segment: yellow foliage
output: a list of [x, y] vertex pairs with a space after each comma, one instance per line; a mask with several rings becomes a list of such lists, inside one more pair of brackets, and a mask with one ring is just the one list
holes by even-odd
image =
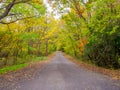
[[80, 40], [80, 42], [78, 46], [80, 51], [80, 54], [83, 54], [83, 52], [85, 45], [89, 43], [88, 40], [88, 38], [82, 38], [84, 39]]
[[[76, 3], [76, 7], [72, 8], [71, 7], [71, 12], [74, 13], [78, 18], [80, 13], [82, 15], [84, 15], [82, 16], [86, 15], [85, 8], [82, 4], [81, 6], [80, 3]], [[77, 6], [77, 10], [76, 8]]]
[[34, 3], [42, 4], [42, 0], [32, 0], [33, 4]]

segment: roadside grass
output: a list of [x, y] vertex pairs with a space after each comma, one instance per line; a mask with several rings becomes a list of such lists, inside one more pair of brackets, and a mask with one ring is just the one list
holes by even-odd
[[25, 67], [29, 64], [26, 63], [24, 64], [20, 64], [11, 66], [7, 66], [0, 69], [0, 74], [4, 74], [10, 71], [15, 71]]
[[41, 56], [42, 57], [38, 57], [30, 58], [32, 59], [28, 62], [21, 64], [14, 65], [10, 66], [7, 66], [0, 68], [0, 74], [4, 74], [8, 72], [15, 71], [26, 67], [30, 64], [27, 63], [33, 62], [37, 62], [45, 60], [47, 60], [47, 57]]
[[45, 60], [47, 60], [47, 57], [41, 56], [43, 57], [36, 57], [36, 58], [31, 61], [33, 62], [37, 62]]

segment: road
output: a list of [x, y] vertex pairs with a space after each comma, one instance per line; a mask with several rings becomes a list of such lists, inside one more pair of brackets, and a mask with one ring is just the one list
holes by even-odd
[[76, 65], [70, 61], [65, 58], [62, 54], [63, 53], [59, 52], [57, 54], [50, 63], [46, 64], [39, 72], [40, 73], [39, 76], [31, 80], [23, 82], [18, 83], [15, 90], [120, 90], [120, 81], [116, 81], [111, 79], [107, 76], [97, 73], [81, 68]]

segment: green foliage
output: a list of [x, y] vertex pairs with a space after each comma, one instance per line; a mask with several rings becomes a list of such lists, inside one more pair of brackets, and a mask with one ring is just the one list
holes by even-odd
[[[71, 8], [70, 12], [66, 15], [63, 16], [62, 20], [64, 20], [64, 26], [63, 24], [64, 29], [60, 30], [62, 31], [64, 35], [59, 35], [60, 38], [59, 43], [63, 43], [61, 44], [59, 44], [58, 48], [59, 48], [67, 53], [68, 53], [77, 57], [82, 57], [82, 60], [86, 60], [93, 63], [93, 64], [107, 68], [113, 68], [117, 69], [120, 68], [120, 60], [119, 62], [120, 54], [120, 32], [119, 34], [120, 26], [120, 6], [119, 4], [120, 2], [115, 0], [90, 0], [86, 3], [85, 4], [83, 0], [74, 0], [73, 2], [69, 2], [69, 7]], [[63, 0], [64, 4], [66, 5], [67, 0]]]
[[27, 41], [33, 39], [31, 40], [36, 40], [34, 39], [38, 38], [39, 35], [35, 33], [21, 33], [19, 36], [21, 39]]
[[[0, 31], [0, 66], [13, 65], [24, 63], [31, 61], [35, 61], [35, 58], [38, 62], [38, 60], [46, 59], [40, 56], [42, 56], [47, 55], [51, 53], [56, 50], [55, 49], [53, 43], [55, 42], [56, 30], [58, 29], [57, 25], [56, 20], [52, 19], [54, 18], [49, 18], [47, 17], [47, 19], [46, 18], [45, 16], [43, 16], [39, 18], [38, 17], [25, 20], [18, 21], [17, 23], [12, 23], [8, 25], [9, 27], [9, 31], [7, 26], [6, 28], [5, 25], [0, 24], [2, 25], [0, 26], [5, 28], [2, 28], [2, 31]], [[45, 23], [47, 22], [46, 20], [50, 20], [50, 23]], [[38, 57], [40, 58], [36, 58], [37, 57]]]
[[[91, 18], [91, 22], [89, 24], [90, 32], [89, 43], [86, 47], [85, 53], [88, 54], [89, 58], [90, 59], [94, 62], [93, 63], [97, 64], [98, 66], [102, 66], [108, 68], [119, 68], [120, 66], [120, 64], [118, 60], [119, 56], [119, 46], [118, 44], [120, 43], [118, 39], [119, 39], [119, 35], [120, 23], [118, 23], [119, 19], [119, 18], [115, 16], [118, 16], [118, 13], [116, 12], [120, 12], [120, 9], [118, 9], [116, 8], [120, 5], [118, 4], [117, 4], [115, 0], [104, 0], [101, 2], [97, 2], [95, 10], [94, 8], [95, 13]], [[116, 6], [113, 5], [116, 4]]]

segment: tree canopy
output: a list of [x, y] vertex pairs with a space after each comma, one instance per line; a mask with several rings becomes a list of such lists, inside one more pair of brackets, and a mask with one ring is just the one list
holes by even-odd
[[[119, 33], [120, 27], [120, 1], [118, 0], [47, 0], [47, 5], [49, 5], [52, 9], [52, 11], [48, 12], [49, 9], [43, 1], [44, 0], [1, 0], [0, 3], [0, 66], [15, 64], [24, 63], [28, 61], [33, 57], [40, 56], [44, 56], [49, 54], [57, 50], [59, 50], [74, 56], [77, 58], [86, 62], [89, 62], [95, 64], [95, 65], [107, 68], [113, 68], [117, 69], [120, 68], [120, 31]], [[61, 16], [59, 18], [55, 19], [55, 15]]]

